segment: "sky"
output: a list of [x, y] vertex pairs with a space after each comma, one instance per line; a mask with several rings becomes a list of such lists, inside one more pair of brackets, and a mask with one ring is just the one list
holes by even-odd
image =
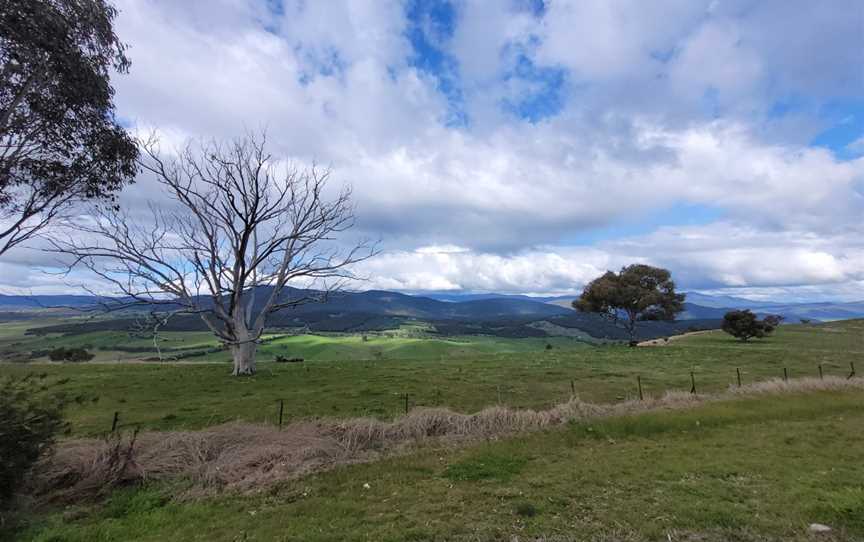
[[[380, 239], [381, 254], [358, 267], [365, 290], [571, 294], [605, 271], [638, 262], [667, 267], [682, 289], [787, 301], [864, 299], [864, 2], [792, 0], [407, 0], [118, 0], [117, 34], [129, 45], [130, 74], [113, 77], [118, 118], [135, 134], [156, 130], [164, 143], [204, 137], [231, 138], [251, 128], [266, 127], [274, 153], [299, 162], [331, 166], [335, 182], [352, 185], [358, 223], [351, 235]], [[48, 256], [26, 247], [9, 254], [0, 264], [2, 291], [70, 292], [69, 280], [43, 272]], [[131, 208], [157, 197], [152, 180], [143, 176], [121, 198]]]

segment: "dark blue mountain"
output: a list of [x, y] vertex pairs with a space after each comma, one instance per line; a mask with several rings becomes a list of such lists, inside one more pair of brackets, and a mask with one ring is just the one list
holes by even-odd
[[336, 294], [323, 303], [312, 303], [286, 311], [297, 315], [326, 312], [331, 313], [360, 313], [410, 317], [420, 319], [447, 320], [491, 320], [503, 318], [542, 317], [567, 314], [570, 310], [565, 308], [533, 300], [517, 298], [497, 298], [475, 299], [456, 303], [386, 291], [373, 291]]
[[[363, 292], [344, 292], [332, 295], [323, 302], [307, 304], [275, 314], [269, 320], [273, 326], [310, 326], [314, 329], [333, 331], [360, 329], [384, 329], [406, 319], [431, 321], [472, 322], [512, 321], [523, 322], [572, 317], [588, 326], [590, 318], [583, 320], [573, 316], [574, 312], [570, 307], [571, 297], [535, 297], [488, 293], [484, 294], [434, 294], [440, 299], [385, 291], [372, 290]], [[696, 320], [720, 320], [728, 310], [748, 308], [760, 315], [777, 314], [784, 316], [789, 323], [796, 323], [803, 319], [815, 321], [826, 321], [864, 317], [864, 302], [842, 303], [806, 303], [788, 304], [755, 302], [738, 298], [689, 293], [683, 312], [678, 320], [689, 322]], [[16, 320], [27, 314], [38, 314], [37, 310], [49, 308], [84, 308], [105, 301], [96, 297], [76, 295], [24, 296], [0, 295], [0, 320]], [[283, 299], [296, 299], [316, 292], [288, 288]], [[261, 287], [257, 293], [259, 306], [271, 291], [269, 287]], [[196, 327], [195, 318], [189, 318], [182, 327]]]
[[81, 308], [91, 306], [100, 301], [100, 298], [88, 295], [34, 295], [30, 296], [18, 295], [6, 295], [0, 294], [0, 310], [19, 310], [53, 308], [70, 308], [68, 307]]
[[464, 293], [466, 294], [443, 293], [422, 293], [424, 294], [414, 294], [419, 297], [424, 297], [440, 301], [453, 302], [460, 302], [496, 299], [516, 299], [520, 300], [546, 303], [555, 301], [566, 300], [571, 300], [576, 296], [532, 296], [516, 294], [482, 293], [476, 294]]
[[718, 296], [703, 294], [695, 292], [685, 292], [686, 296], [686, 301], [695, 305], [711, 308], [736, 309], [743, 309], [766, 308], [772, 306], [778, 305], [778, 303], [762, 301], [755, 301], [743, 298], [730, 296]]

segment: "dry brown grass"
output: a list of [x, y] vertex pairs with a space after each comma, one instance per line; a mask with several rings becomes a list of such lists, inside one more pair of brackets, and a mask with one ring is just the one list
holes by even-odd
[[667, 409], [687, 408], [701, 403], [754, 395], [864, 389], [864, 380], [827, 377], [823, 380], [811, 378], [766, 381], [728, 390], [718, 395], [694, 395], [684, 392], [670, 392], [658, 397], [602, 405], [587, 403], [575, 398], [546, 410], [517, 410], [496, 406], [471, 414], [462, 414], [443, 408], [419, 408], [391, 422], [367, 418], [340, 421], [322, 420], [293, 423], [280, 430], [272, 426], [237, 423], [226, 424], [199, 431], [150, 432], [102, 439], [76, 439], [62, 442], [53, 456], [42, 462], [30, 484], [30, 491], [42, 500], [65, 501], [94, 497], [114, 487], [149, 480], [186, 479], [193, 494], [224, 489], [243, 491], [261, 490], [277, 482], [341, 464], [371, 460], [384, 454], [394, 453], [422, 442], [465, 441], [493, 438], [552, 427], [571, 421], [578, 421]]
[[[842, 532], [820, 533], [801, 533], [772, 536], [761, 532], [755, 532], [748, 528], [738, 528], [716, 529], [705, 531], [680, 530], [674, 529], [666, 532], [661, 539], [671, 542], [812, 542], [849, 542], [850, 538], [847, 534]], [[583, 534], [559, 534], [548, 536], [543, 535], [528, 537], [513, 536], [507, 540], [511, 542], [643, 542], [657, 538], [647, 538], [644, 534], [620, 528], [603, 534], [594, 535], [587, 537]], [[489, 539], [481, 536], [465, 538], [468, 542], [482, 542]]]
[[787, 381], [778, 378], [746, 385], [740, 388], [732, 387], [728, 390], [730, 395], [744, 395], [749, 396], [769, 394], [796, 393], [819, 391], [833, 391], [860, 390], [864, 389], [864, 378], [845, 378], [827, 375], [824, 379], [809, 377], [791, 379]]

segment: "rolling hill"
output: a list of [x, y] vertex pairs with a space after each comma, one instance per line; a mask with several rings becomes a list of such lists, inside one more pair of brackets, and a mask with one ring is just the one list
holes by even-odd
[[[573, 330], [578, 330], [577, 335], [599, 339], [625, 340], [627, 334], [597, 314], [578, 314], [571, 309], [548, 303], [512, 296], [490, 297], [457, 302], [444, 301], [392, 292], [371, 290], [363, 292], [334, 294], [323, 302], [306, 304], [272, 315], [268, 322], [271, 328], [297, 328], [320, 332], [362, 332], [392, 329], [406, 323], [427, 321], [439, 335], [488, 335], [514, 338], [543, 337], [559, 335], [574, 336]], [[127, 311], [103, 318], [73, 321], [53, 326], [34, 327], [31, 333], [81, 333], [97, 331], [127, 331], [135, 328], [138, 319], [134, 313]], [[693, 329], [718, 328], [718, 320], [689, 321], [673, 322], [644, 322], [639, 325], [639, 338], [652, 338], [670, 335]], [[167, 331], [207, 331], [206, 327], [198, 316], [175, 316], [162, 330]], [[294, 299], [311, 293], [301, 290], [291, 290], [286, 294]], [[263, 287], [256, 299], [264, 299], [270, 290]]]
[[[315, 332], [365, 332], [392, 329], [411, 322], [428, 322], [440, 335], [489, 335], [512, 338], [563, 335], [619, 340], [626, 339], [626, 333], [599, 315], [577, 313], [570, 308], [568, 297], [537, 298], [499, 294], [440, 294], [439, 299], [380, 290], [345, 292], [332, 295], [323, 302], [306, 304], [271, 315], [269, 325], [273, 328], [305, 329]], [[864, 317], [864, 302], [853, 303], [763, 304], [732, 297], [715, 297], [690, 292], [684, 311], [675, 322], [643, 322], [639, 324], [638, 338], [647, 339], [678, 334], [689, 330], [718, 328], [723, 315], [732, 308], [748, 308], [761, 315], [780, 314], [790, 323], [802, 320], [826, 321]], [[86, 296], [0, 296], [0, 318], [7, 321], [20, 320], [20, 315], [42, 311], [53, 306], [80, 308], [96, 303], [97, 298]], [[39, 328], [33, 332], [51, 332], [76, 333], [101, 330], [126, 331], [136, 327], [135, 311], [126, 311], [87, 321], [74, 320], [58, 325]], [[163, 329], [167, 331], [206, 331], [206, 327], [197, 316], [177, 316]], [[317, 293], [290, 288], [285, 298], [296, 298]], [[262, 301], [271, 291], [262, 286], [256, 298]]]
[[88, 295], [8, 295], [0, 294], [0, 310], [6, 311], [15, 310], [53, 309], [64, 308], [83, 308], [94, 305], [98, 302], [99, 298]]
[[[529, 316], [548, 316], [567, 313], [565, 309], [534, 300], [525, 296], [497, 296], [473, 298], [456, 303], [442, 301], [430, 298], [387, 291], [371, 290], [360, 292], [343, 292], [332, 295], [323, 302], [306, 304], [287, 311], [295, 315], [326, 313], [331, 314], [350, 313], [355, 314], [359, 313], [389, 316], [441, 319], [478, 319], [483, 320]], [[85, 309], [96, 305], [106, 299], [82, 295], [48, 295], [22, 296], [0, 295], [0, 311], [69, 308]], [[285, 300], [309, 295], [316, 296], [319, 292], [289, 288], [283, 296]], [[260, 304], [270, 293], [270, 287], [260, 287], [255, 295]], [[173, 307], [165, 305], [160, 309], [167, 310]]]
[[727, 309], [731, 308], [742, 309], [766, 308], [780, 304], [777, 303], [760, 301], [755, 301], [743, 298], [731, 296], [713, 295], [704, 294], [696, 292], [685, 292], [687, 302], [703, 307]]
[[[749, 309], [763, 317], [769, 314], [782, 315], [789, 323], [796, 323], [802, 320], [820, 321], [824, 322], [860, 318], [864, 317], [864, 301], [846, 302], [785, 303], [766, 301], [757, 301], [731, 296], [716, 296], [693, 292], [685, 292], [687, 296], [683, 312], [678, 316], [678, 320], [722, 319], [726, 312], [736, 309]], [[569, 309], [575, 296], [534, 297], [530, 296], [489, 293], [481, 294], [429, 294], [432, 298], [453, 303], [458, 303], [480, 299], [515, 299], [550, 304]]]

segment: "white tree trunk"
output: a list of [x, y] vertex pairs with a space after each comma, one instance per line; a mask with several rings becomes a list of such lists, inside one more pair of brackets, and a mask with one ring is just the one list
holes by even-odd
[[237, 376], [245, 376], [255, 374], [256, 368], [255, 362], [257, 349], [257, 343], [254, 340], [246, 342], [242, 342], [231, 346], [231, 350], [233, 359], [233, 368], [232, 375]]

